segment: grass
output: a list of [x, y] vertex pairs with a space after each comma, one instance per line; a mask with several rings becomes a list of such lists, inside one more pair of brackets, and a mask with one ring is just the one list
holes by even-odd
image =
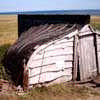
[[0, 15], [0, 78], [6, 79], [5, 73], [5, 69], [3, 64], [2, 61], [4, 58], [4, 56], [6, 52], [10, 45], [11, 45], [16, 41], [17, 37], [17, 16], [15, 15]]
[[0, 96], [0, 100], [14, 100], [12, 99], [17, 100], [90, 100], [88, 99], [91, 95], [94, 96], [100, 96], [100, 93], [96, 92], [92, 92], [91, 89], [87, 88], [82, 86], [83, 87], [70, 85], [58, 84], [60, 85], [56, 84], [48, 87], [42, 87], [34, 88], [33, 90], [29, 91], [22, 96], [19, 96], [15, 94], [11, 95]]
[[100, 30], [100, 16], [92, 16], [91, 19], [91, 25], [96, 29]]
[[[87, 98], [91, 95], [96, 96], [100, 96], [100, 93], [96, 92], [92, 90], [92, 91], [85, 87], [68, 86], [66, 86], [62, 84], [56, 85], [58, 84], [51, 86], [47, 87], [35, 88], [29, 92], [24, 94], [24, 96], [19, 96], [15, 94], [9, 95], [2, 95], [0, 96], [0, 100], [89, 100], [85, 98]], [[2, 61], [4, 58], [4, 56], [6, 52], [10, 45], [11, 45], [16, 41], [17, 37], [17, 16], [15, 15], [0, 15], [0, 78], [6, 79], [4, 72], [4, 66], [2, 62]], [[100, 30], [100, 17], [98, 16], [92, 16], [91, 19], [91, 25], [97, 29]]]
[[3, 63], [4, 57], [7, 51], [7, 50], [10, 46], [10, 44], [6, 44], [1, 46], [0, 47], [0, 79], [7, 79], [4, 66]]
[[13, 44], [17, 38], [17, 16], [15, 15], [0, 15], [0, 45], [9, 44]]

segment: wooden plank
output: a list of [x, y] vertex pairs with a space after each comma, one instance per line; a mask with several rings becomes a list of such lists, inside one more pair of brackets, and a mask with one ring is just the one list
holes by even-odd
[[97, 42], [96, 40], [97, 44], [97, 58], [98, 62], [97, 60], [98, 66], [98, 73], [100, 73], [100, 59], [99, 61], [100, 57], [100, 36], [98, 35], [96, 35], [96, 38]]
[[72, 67], [72, 65], [73, 67], [72, 62], [65, 62], [65, 68]]
[[79, 33], [77, 28], [75, 31], [70, 33], [70, 34], [67, 35], [68, 38], [72, 38], [73, 37]]
[[97, 40], [100, 40], [100, 36], [97, 35]]
[[[70, 54], [71, 53], [72, 54], [74, 52], [69, 51], [71, 52], [67, 52], [67, 48], [66, 51], [66, 52], [62, 50], [57, 51], [50, 53], [45, 53], [44, 58], [43, 60], [42, 58], [43, 54], [42, 56], [36, 55], [31, 56], [31, 57], [27, 65], [28, 66], [40, 66], [42, 61], [43, 61], [43, 65], [51, 63], [55, 63], [56, 61], [60, 59], [61, 60], [66, 61], [64, 60], [72, 60], [72, 55], [68, 55], [68, 57], [67, 57], [66, 53]], [[33, 59], [36, 58], [34, 57], [39, 58], [39, 60]], [[60, 55], [61, 56], [56, 56], [56, 55]], [[69, 59], [67, 58], [69, 57]], [[51, 56], [51, 57], [50, 58], [50, 56]], [[40, 60], [40, 58], [41, 58], [41, 59]]]
[[65, 42], [69, 42], [74, 41], [74, 38], [67, 39], [66, 36], [64, 38], [56, 42], [56, 44], [59, 44]]
[[[65, 57], [73, 55], [73, 53], [63, 54], [65, 53], [61, 54], [53, 55], [46, 56], [46, 54], [44, 58], [55, 57], [56, 57], [67, 56]], [[42, 55], [32, 55], [30, 59], [32, 58], [34, 60], [42, 59]], [[29, 62], [30, 62], [30, 61], [29, 60]]]
[[66, 56], [54, 57], [44, 58], [44, 60], [41, 59], [37, 60], [33, 61], [35, 60], [31, 60], [28, 64], [29, 68], [33, 68], [39, 66], [41, 66], [41, 62], [43, 61], [42, 67], [43, 65], [47, 65], [50, 64], [55, 63], [59, 60], [63, 61], [61, 60], [68, 62], [66, 61], [71, 61], [69, 62], [73, 61], [72, 56], [72, 55], [69, 56], [68, 57]]
[[[73, 54], [68, 54], [70, 55], [65, 54], [67, 55], [60, 55], [52, 56], [44, 57], [44, 62], [46, 58], [47, 59], [56, 59], [57, 57], [61, 57], [62, 59], [62, 57], [66, 59], [64, 60], [73, 60]], [[32, 63], [34, 61], [42, 60], [42, 58], [40, 57], [38, 58], [36, 58], [30, 59], [30, 63]]]
[[96, 38], [99, 39], [100, 39], [100, 35], [97, 35]]
[[[73, 48], [71, 47], [63, 49], [55, 49], [55, 50], [50, 52], [49, 50], [49, 52], [45, 52], [45, 57], [50, 57], [59, 56], [60, 57], [62, 55], [69, 55], [73, 54]], [[35, 54], [33, 53], [30, 58], [31, 59], [35, 59], [33, 60], [40, 59], [41, 58], [42, 60], [43, 52], [39, 54]]]
[[72, 74], [72, 72], [67, 70], [63, 70], [65, 71], [61, 71], [56, 73], [45, 73], [41, 74], [41, 77], [40, 82], [48, 81], [53, 80], [59, 77], [67, 75], [70, 76], [72, 76], [71, 72]]
[[93, 71], [97, 70], [96, 63], [95, 49], [94, 44], [94, 37], [92, 36], [88, 37], [87, 37], [80, 39], [79, 45], [80, 49], [80, 54], [79, 52], [80, 56], [79, 54], [80, 59], [79, 60], [80, 72], [80, 76], [81, 80], [86, 80], [91, 77], [94, 76], [96, 76], [97, 73], [93, 72]]
[[[70, 46], [74, 44], [69, 44], [70, 42], [73, 42], [73, 38], [70, 39], [66, 39], [66, 37], [63, 37], [63, 38], [59, 39], [58, 40], [52, 41], [46, 44], [44, 44], [37, 49], [36, 50], [34, 53], [36, 53], [42, 50], [49, 48], [49, 47], [51, 48], [52, 46], [55, 47], [56, 45], [63, 44], [63, 43], [66, 43], [66, 45]], [[51, 47], [50, 47], [51, 46]]]
[[80, 33], [79, 36], [90, 35], [88, 34], [93, 34], [93, 31], [92, 33], [89, 27], [89, 25], [85, 25], [79, 32]]
[[[52, 85], [52, 84], [59, 84], [64, 82], [68, 82], [69, 81], [72, 80], [72, 76], [64, 75], [56, 78], [56, 79], [50, 80], [51, 81], [37, 82], [38, 80], [37, 79], [38, 77], [37, 78], [34, 78], [35, 81], [34, 82], [32, 78], [29, 78], [29, 86], [32, 86], [33, 87], [34, 84], [40, 84], [42, 83], [45, 84], [46, 86]], [[36, 79], [36, 80], [35, 80]]]
[[[38, 48], [38, 46], [35, 48], [37, 48], [35, 52], [34, 52], [30, 58], [28, 63], [27, 65], [29, 69], [29, 84], [34, 84], [43, 82], [50, 81], [58, 79], [58, 81], [60, 77], [66, 76], [66, 81], [73, 79], [72, 78], [72, 70], [73, 54], [73, 38], [69, 40], [65, 39], [62, 39], [58, 41], [57, 40], [54, 44], [50, 44], [50, 43], [42, 45], [42, 46]], [[41, 51], [43, 52], [39, 52], [39, 54], [36, 53], [42, 49], [45, 49], [43, 50]], [[45, 54], [44, 54], [44, 50], [45, 50]], [[44, 55], [44, 56], [43, 58], [43, 53]], [[48, 44], [50, 45], [49, 47]], [[53, 43], [52, 41], [51, 43]]]
[[[58, 44], [52, 45], [45, 49], [45, 51], [48, 51], [58, 49], [63, 48], [61, 49], [68, 48], [72, 47], [73, 49], [73, 42], [68, 42], [66, 43]], [[41, 51], [40, 49], [40, 51], [39, 54]]]
[[98, 38], [97, 41], [97, 45], [100, 45], [100, 40]]
[[62, 48], [73, 47], [73, 41], [69, 41], [71, 42], [65, 42], [52, 44], [47, 44], [43, 45], [37, 49], [34, 53], [35, 54], [39, 53], [45, 50], [46, 51], [58, 48]]
[[[63, 55], [58, 55], [54, 56], [44, 57], [45, 60], [45, 58], [54, 57], [59, 57], [57, 58], [64, 56], [68, 59], [68, 57], [70, 57], [74, 55], [72, 54], [65, 54]], [[32, 63], [32, 59], [30, 57], [29, 63], [28, 61], [27, 66], [30, 66], [30, 63]], [[36, 59], [33, 61], [41, 60], [39, 59], [40, 58]], [[66, 61], [66, 60], [65, 59], [65, 61]]]
[[28, 89], [28, 85], [29, 85], [28, 81], [29, 71], [28, 66], [27, 68], [25, 62], [26, 62], [24, 58], [23, 64], [24, 62], [23, 69], [23, 87], [24, 91], [27, 91]]
[[79, 43], [78, 36], [76, 34], [75, 36], [74, 49], [74, 57], [73, 70], [73, 74], [72, 78], [73, 76], [73, 81], [76, 81], [77, 77], [77, 70], [78, 68], [76, 67], [80, 67], [78, 65], [78, 41]]
[[97, 52], [100, 52], [100, 44], [97, 44]]
[[69, 69], [72, 68], [72, 62], [64, 62], [64, 66], [63, 64], [60, 66], [57, 65], [57, 61], [56, 63], [48, 64], [44, 66], [35, 66], [33, 68], [29, 68], [29, 77], [31, 75], [35, 75], [40, 73], [41, 67], [42, 67], [42, 72], [53, 71], [51, 72], [58, 71], [65, 69]]
[[34, 74], [33, 73], [28, 77], [30, 78], [39, 76], [40, 74], [49, 73], [55, 73], [53, 74], [64, 71], [65, 69], [67, 74], [68, 72], [72, 73], [72, 67], [68, 67], [70, 68], [64, 68], [63, 70], [61, 69], [53, 71], [45, 71], [40, 73]]
[[[48, 56], [52, 55], [52, 56], [60, 54], [68, 54], [73, 53], [73, 47], [68, 47], [64, 48], [60, 48], [52, 49], [52, 48], [48, 50], [45, 50], [45, 55]], [[39, 54], [40, 55], [44, 54], [43, 53], [43, 51], [39, 52], [37, 55]]]
[[97, 41], [96, 39], [97, 43], [97, 49], [99, 44], [100, 46], [100, 36], [98, 35], [96, 35]]
[[[52, 72], [48, 73], [44, 73], [40, 75], [38, 75], [35, 77], [33, 77], [29, 78], [29, 84], [33, 84], [40, 83], [48, 81], [51, 81], [61, 77], [62, 76], [69, 76], [67, 77], [66, 77], [66, 81], [67, 81], [71, 80], [72, 78], [72, 73], [71, 75], [72, 72], [66, 69], [67, 70], [56, 72], [57, 73]], [[40, 76], [40, 81], [39, 79]], [[70, 76], [70, 79], [69, 78]]]
[[70, 76], [64, 75], [66, 76], [62, 76], [58, 78], [57, 78], [50, 82], [46, 84], [45, 82], [46, 86], [47, 86], [51, 85], [56, 84], [64, 83], [69, 81], [72, 80], [72, 76]]
[[100, 74], [100, 52], [96, 52], [98, 53], [98, 71]]

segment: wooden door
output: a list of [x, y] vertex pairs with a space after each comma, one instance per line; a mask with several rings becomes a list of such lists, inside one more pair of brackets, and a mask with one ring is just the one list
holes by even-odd
[[97, 73], [96, 60], [95, 48], [94, 41], [94, 36], [92, 35], [88, 36], [81, 36], [79, 40], [79, 62], [80, 76], [80, 80], [86, 80], [93, 77], [94, 75], [95, 77]]

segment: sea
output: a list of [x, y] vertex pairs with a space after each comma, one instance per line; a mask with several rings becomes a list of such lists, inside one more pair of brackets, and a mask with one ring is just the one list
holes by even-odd
[[45, 15], [49, 14], [47, 15], [51, 14], [53, 15], [54, 13], [54, 15], [57, 14], [65, 15], [63, 14], [74, 15], [87, 15], [96, 16], [100, 16], [100, 9], [90, 9], [92, 10], [88, 9], [90, 10], [56, 10], [42, 11], [29, 11], [15, 12], [0, 12], [0, 14], [29, 14], [27, 15], [33, 14], [31, 15], [38, 14], [45, 14], [43, 15], [47, 14]]

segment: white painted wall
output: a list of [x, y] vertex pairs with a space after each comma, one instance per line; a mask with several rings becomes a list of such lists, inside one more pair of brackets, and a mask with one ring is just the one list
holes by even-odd
[[34, 51], [30, 58], [27, 64], [27, 66], [29, 69], [29, 85], [35, 84], [42, 83], [50, 81], [56, 80], [55, 82], [57, 83], [66, 81], [70, 81], [72, 78], [72, 69], [73, 53], [73, 43], [74, 39], [73, 38], [69, 39], [68, 39], [65, 37], [61, 38], [63, 39], [56, 40], [43, 45], [39, 47], [37, 45], [37, 48], [35, 52]]

